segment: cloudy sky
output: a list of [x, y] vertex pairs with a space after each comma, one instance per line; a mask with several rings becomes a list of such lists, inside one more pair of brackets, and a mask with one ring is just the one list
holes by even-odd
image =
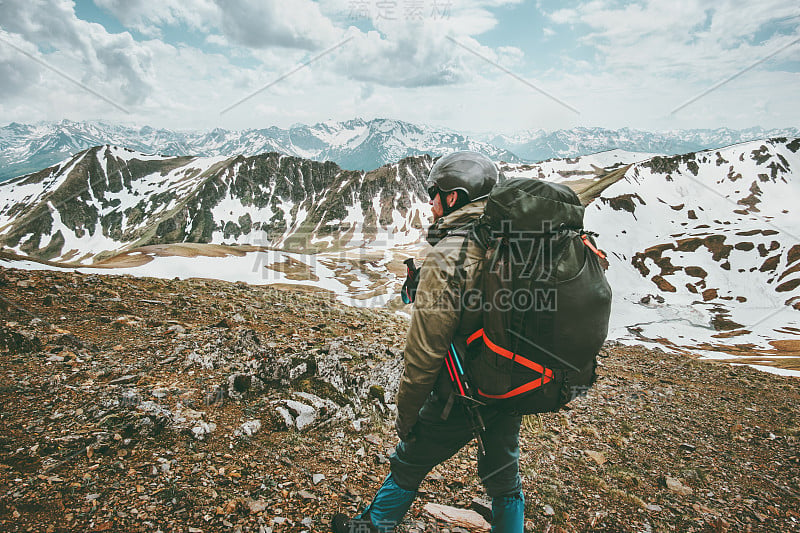
[[648, 129], [800, 126], [800, 9], [795, 0], [739, 1], [664, 0], [576, 2], [497, 0], [0, 0], [0, 124], [46, 120], [99, 120], [182, 129], [267, 127], [353, 118], [387, 117], [467, 131], [510, 133], [526, 129], [553, 129], [587, 126]]

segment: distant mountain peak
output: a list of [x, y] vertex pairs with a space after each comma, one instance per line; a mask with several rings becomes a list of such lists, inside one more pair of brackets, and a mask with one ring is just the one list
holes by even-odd
[[0, 180], [32, 172], [54, 164], [83, 149], [110, 142], [145, 153], [161, 153], [171, 155], [219, 156], [252, 155], [272, 151], [319, 161], [332, 160], [344, 169], [370, 170], [405, 157], [424, 153], [439, 155], [463, 149], [478, 150], [495, 159], [514, 162], [521, 161], [513, 153], [450, 131], [420, 126], [394, 119], [378, 118], [367, 121], [357, 117], [343, 122], [329, 120], [312, 125], [296, 124], [287, 129], [274, 127], [234, 131], [218, 128], [195, 132], [107, 124], [100, 122], [76, 122], [66, 119], [53, 123], [43, 123], [33, 128], [14, 123], [0, 129]]
[[250, 155], [273, 151], [318, 161], [331, 160], [344, 169], [367, 170], [410, 156], [426, 153], [437, 156], [460, 150], [477, 150], [496, 160], [510, 163], [543, 161], [557, 158], [576, 157], [616, 149], [632, 152], [679, 154], [720, 147], [757, 139], [780, 136], [795, 137], [800, 133], [794, 128], [768, 130], [758, 127], [736, 130], [725, 128], [648, 132], [631, 128], [611, 129], [584, 126], [550, 132], [534, 129], [510, 135], [485, 134], [466, 135], [450, 129], [416, 124], [393, 118], [381, 117], [369, 119], [355, 117], [345, 121], [328, 120], [311, 125], [295, 124], [286, 130], [273, 126], [236, 131], [219, 128], [202, 131], [176, 131], [148, 126], [130, 126], [100, 122], [77, 122], [69, 119], [28, 125], [15, 122], [0, 128], [0, 180], [32, 172], [55, 164], [68, 156], [91, 146], [112, 143], [144, 153], [159, 153], [171, 155], [217, 156]]
[[797, 128], [767, 129], [756, 127], [739, 130], [734, 130], [724, 127], [713, 129], [674, 130], [661, 132], [652, 132], [626, 127], [619, 129], [581, 126], [570, 129], [563, 129], [549, 132], [538, 128], [509, 135], [484, 134], [473, 137], [507, 150], [528, 161], [541, 161], [554, 158], [573, 157], [592, 154], [613, 149], [669, 155], [680, 154], [715, 148], [719, 148], [745, 142], [774, 137], [797, 137], [800, 133]]

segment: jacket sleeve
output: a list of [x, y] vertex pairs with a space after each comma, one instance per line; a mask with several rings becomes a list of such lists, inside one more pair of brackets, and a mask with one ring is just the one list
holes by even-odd
[[449, 346], [452, 341], [460, 319], [461, 309], [460, 298], [462, 281], [456, 275], [456, 262], [453, 251], [459, 249], [462, 241], [452, 238], [442, 242], [430, 251], [420, 271], [420, 279], [404, 352], [404, 368], [396, 398], [397, 412], [396, 429], [401, 436], [407, 435], [417, 420], [419, 411], [436, 382]]

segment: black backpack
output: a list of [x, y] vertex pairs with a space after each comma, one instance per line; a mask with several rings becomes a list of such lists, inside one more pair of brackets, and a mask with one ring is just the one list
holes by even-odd
[[584, 394], [595, 380], [596, 357], [607, 335], [612, 293], [604, 273], [607, 262], [603, 253], [596, 248], [592, 233], [583, 229], [584, 209], [575, 193], [566, 186], [534, 179], [515, 178], [496, 186], [489, 195], [484, 214], [471, 228], [462, 248], [459, 264], [463, 265], [469, 240], [475, 241], [486, 250], [486, 260], [480, 280], [482, 299], [464, 312], [482, 313], [482, 328], [468, 337], [464, 365], [474, 399], [505, 411], [522, 414], [556, 411], [576, 396]]

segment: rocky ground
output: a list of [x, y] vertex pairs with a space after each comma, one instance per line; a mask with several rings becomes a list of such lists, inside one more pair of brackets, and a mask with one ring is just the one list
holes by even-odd
[[[390, 312], [344, 307], [324, 294], [203, 280], [176, 281], [44, 271], [0, 270], [0, 531], [326, 531], [333, 512], [353, 512], [363, 506], [388, 472], [387, 456], [394, 444], [392, 400], [399, 372], [406, 319]], [[798, 379], [610, 343], [603, 352], [601, 378], [594, 390], [557, 414], [525, 417], [521, 464], [525, 486], [527, 530], [548, 532], [749, 531], [800, 531], [800, 423]], [[474, 469], [474, 443], [435, 470], [425, 481], [403, 531], [464, 531], [423, 511], [427, 502], [467, 509], [483, 494]]]

